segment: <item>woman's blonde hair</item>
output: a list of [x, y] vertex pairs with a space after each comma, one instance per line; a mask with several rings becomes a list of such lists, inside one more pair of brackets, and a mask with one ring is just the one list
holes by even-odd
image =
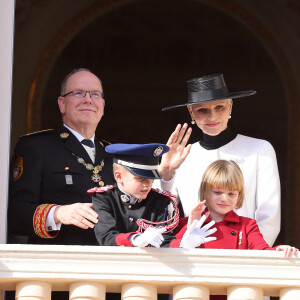
[[208, 192], [215, 188], [223, 190], [235, 191], [239, 192], [236, 208], [240, 208], [242, 206], [244, 198], [244, 181], [242, 172], [238, 165], [233, 161], [221, 160], [217, 160], [209, 165], [205, 171], [202, 179], [199, 192], [200, 196], [200, 201], [207, 199]]

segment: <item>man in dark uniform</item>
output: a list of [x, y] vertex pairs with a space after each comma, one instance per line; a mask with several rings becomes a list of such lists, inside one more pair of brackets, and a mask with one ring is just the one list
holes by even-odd
[[97, 239], [100, 245], [107, 246], [127, 246], [131, 247], [135, 246], [140, 247], [152, 246], [157, 248], [162, 247], [167, 247], [174, 238], [173, 233], [173, 229], [177, 226], [179, 219], [179, 213], [175, 201], [168, 192], [162, 192], [152, 189], [152, 184], [154, 179], [161, 178], [157, 171], [161, 155], [169, 150], [169, 147], [163, 144], [114, 144], [106, 147], [105, 150], [114, 155], [113, 159], [114, 163], [113, 167], [115, 179], [118, 184], [102, 187], [97, 187], [90, 190], [89, 193], [94, 193], [93, 200], [93, 206], [99, 217], [99, 223], [95, 225], [95, 231]]
[[8, 230], [15, 234], [29, 236], [28, 242], [36, 244], [58, 244], [91, 245], [97, 244], [93, 230], [94, 226], [98, 221], [98, 216], [92, 208], [91, 197], [86, 191], [90, 188], [114, 183], [112, 168], [112, 158], [104, 150], [104, 144], [95, 137], [96, 128], [103, 115], [105, 103], [103, 96], [103, 91], [100, 79], [88, 70], [84, 69], [78, 69], [71, 72], [62, 83], [61, 95], [58, 99], [59, 108], [62, 115], [63, 126], [56, 131], [50, 130], [27, 135], [20, 138], [16, 146], [11, 168], [10, 189], [8, 216]]

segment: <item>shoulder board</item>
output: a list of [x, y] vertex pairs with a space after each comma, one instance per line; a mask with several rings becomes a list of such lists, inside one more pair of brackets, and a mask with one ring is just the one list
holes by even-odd
[[169, 198], [174, 200], [175, 198], [176, 200], [176, 195], [173, 194], [168, 191], [163, 191], [159, 189], [155, 188], [152, 188], [152, 190], [163, 195], [168, 197]]
[[111, 143], [105, 140], [100, 140], [99, 142], [102, 147], [104, 147], [111, 144]]
[[102, 193], [109, 190], [113, 189], [115, 187], [112, 185], [106, 185], [108, 186], [100, 187], [95, 187], [91, 189], [90, 189], [86, 192], [91, 193]]
[[20, 136], [20, 138], [25, 137], [39, 135], [53, 132], [54, 129], [45, 129], [47, 130], [43, 130], [35, 132], [30, 133]]

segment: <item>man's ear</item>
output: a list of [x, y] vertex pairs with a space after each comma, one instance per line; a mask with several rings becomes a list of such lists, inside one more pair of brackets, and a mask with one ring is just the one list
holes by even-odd
[[58, 104], [61, 114], [64, 114], [65, 112], [65, 98], [60, 96], [58, 98]]

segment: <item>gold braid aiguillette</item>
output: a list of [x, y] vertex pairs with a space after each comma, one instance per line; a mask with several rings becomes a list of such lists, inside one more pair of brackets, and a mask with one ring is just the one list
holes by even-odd
[[100, 171], [102, 171], [104, 164], [104, 158], [99, 165], [93, 166], [92, 164], [88, 163], [86, 163], [84, 159], [80, 157], [79, 157], [73, 153], [72, 153], [77, 159], [78, 163], [79, 163], [85, 166], [87, 170], [93, 171], [93, 173], [91, 177], [91, 180], [96, 183], [98, 182], [99, 186], [103, 187], [104, 185], [104, 181], [102, 181], [102, 177], [99, 174]]

